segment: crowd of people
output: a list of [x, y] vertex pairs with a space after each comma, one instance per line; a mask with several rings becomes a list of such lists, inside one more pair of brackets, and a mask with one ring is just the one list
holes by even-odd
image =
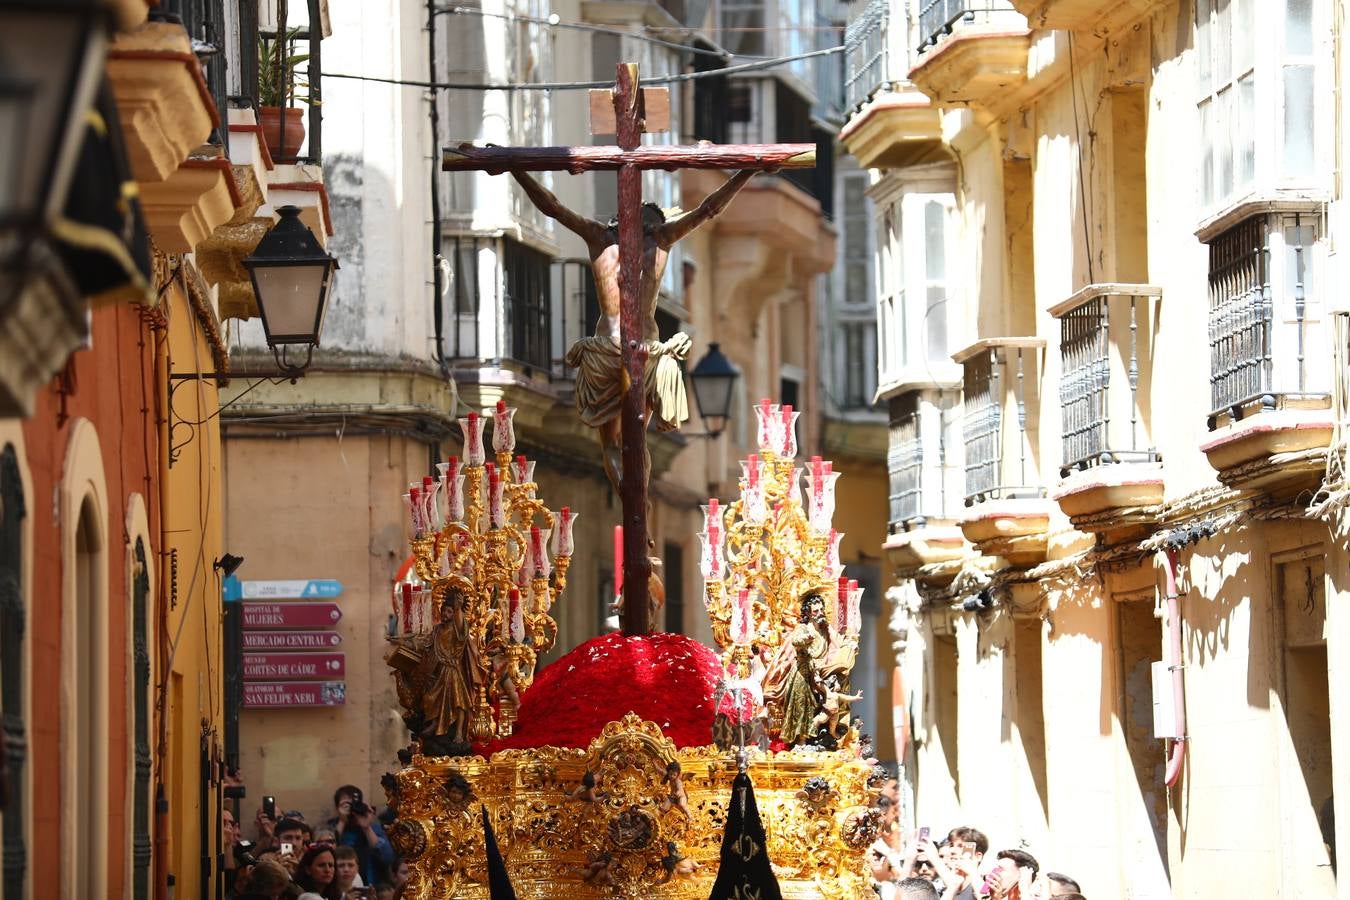
[[245, 838], [241, 824], [228, 807], [222, 812], [228, 899], [238, 900], [397, 900], [408, 878], [407, 864], [397, 859], [380, 819], [392, 817], [391, 810], [379, 815], [364, 799], [363, 791], [353, 785], [343, 785], [333, 794], [334, 815], [321, 823], [310, 823], [299, 810], [276, 810], [273, 798], [265, 798], [265, 805], [256, 810], [253, 840]]
[[[222, 813], [228, 900], [399, 900], [408, 879], [407, 864], [398, 859], [383, 827], [394, 816], [391, 809], [378, 814], [355, 785], [342, 785], [333, 795], [334, 816], [311, 824], [299, 810], [280, 811], [269, 796], [255, 814], [251, 841], [228, 806]], [[898, 822], [897, 785], [892, 779], [879, 799], [883, 829], [868, 853], [875, 893], [883, 900], [1086, 900], [1078, 882], [1068, 875], [1044, 870], [1037, 858], [1024, 848], [1007, 848], [991, 854], [988, 837], [975, 827], [959, 826], [942, 835], [931, 835], [926, 827], [905, 835]]]
[[879, 801], [883, 817], [883, 832], [872, 846], [869, 857], [875, 892], [884, 900], [1055, 900], [1086, 900], [1078, 881], [1065, 874], [1044, 870], [1034, 855], [1022, 848], [1002, 849], [991, 855], [988, 837], [973, 826], [957, 826], [943, 835], [931, 835], [926, 827], [904, 835], [897, 822], [897, 806], [893, 783]]

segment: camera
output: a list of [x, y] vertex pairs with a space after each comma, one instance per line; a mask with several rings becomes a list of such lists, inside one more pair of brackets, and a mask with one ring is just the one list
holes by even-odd
[[354, 799], [351, 804], [350, 809], [353, 814], [362, 815], [367, 814], [371, 808], [360, 799]]
[[252, 852], [255, 845], [252, 841], [243, 840], [234, 844], [232, 849], [234, 858], [237, 866], [254, 866], [258, 864], [259, 860]]

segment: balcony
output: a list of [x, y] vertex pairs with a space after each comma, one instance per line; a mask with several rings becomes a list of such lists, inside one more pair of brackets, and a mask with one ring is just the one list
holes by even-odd
[[268, 179], [274, 165], [251, 109], [233, 109], [229, 111], [228, 148], [234, 182], [242, 203], [228, 222], [218, 228], [196, 247], [197, 266], [204, 278], [218, 289], [218, 311], [221, 318], [250, 318], [257, 315], [256, 299], [250, 278], [243, 264], [274, 222], [268, 204]]
[[939, 105], [970, 105], [984, 107], [1026, 81], [1029, 34], [1025, 20], [1007, 0], [926, 0], [920, 8], [918, 17], [919, 55], [910, 73], [910, 80]]
[[187, 33], [181, 25], [170, 22], [148, 22], [131, 32], [120, 35], [109, 51], [107, 73], [114, 94], [131, 169], [136, 180], [148, 231], [162, 250], [171, 253], [187, 253], [218, 226], [228, 221], [242, 202], [234, 183], [228, 162], [217, 147], [206, 144], [221, 120]]
[[1012, 6], [1025, 17], [1032, 28], [1086, 31], [1111, 30], [1149, 13], [1155, 7], [1163, 5], [1162, 0], [1011, 0]]
[[955, 429], [956, 392], [914, 391], [890, 399], [890, 429], [887, 459], [890, 482], [890, 534], [882, 547], [893, 567], [902, 570], [958, 559], [971, 553], [957, 522], [959, 514], [957, 474], [960, 470], [961, 445], [951, 434]]
[[1209, 240], [1211, 408], [1208, 424], [1213, 436], [1201, 446], [1223, 483], [1240, 488], [1296, 488], [1314, 484], [1321, 473], [1334, 424], [1331, 403], [1332, 370], [1327, 345], [1325, 302], [1321, 296], [1320, 261], [1324, 256], [1318, 215], [1295, 212], [1254, 215]]
[[1061, 482], [1053, 497], [1079, 530], [1094, 532], [1153, 521], [1163, 497], [1161, 458], [1150, 442], [1150, 418], [1139, 398], [1149, 398], [1153, 365], [1150, 335], [1157, 320], [1155, 304], [1161, 297], [1161, 289], [1150, 284], [1099, 284], [1087, 286], [1049, 311], [1060, 321], [1062, 448]]
[[848, 24], [845, 36], [845, 108], [849, 118], [840, 134], [841, 143], [864, 167], [901, 168], [946, 158], [941, 136], [940, 113], [927, 96], [908, 82], [909, 53], [905, 16], [891, 17], [891, 0], [870, 0], [859, 16]]
[[1051, 506], [1040, 483], [1037, 453], [1040, 409], [1040, 379], [1045, 341], [1030, 336], [983, 339], [952, 356], [964, 369], [963, 439], [965, 447], [965, 513], [961, 521], [962, 532], [984, 555], [1005, 557], [1012, 565], [1031, 565], [1044, 559]]

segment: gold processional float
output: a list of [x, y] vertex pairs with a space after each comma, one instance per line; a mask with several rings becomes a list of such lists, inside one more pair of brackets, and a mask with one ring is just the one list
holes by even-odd
[[[794, 410], [764, 401], [756, 406], [760, 453], [742, 462], [739, 498], [726, 507], [713, 498], [704, 508], [701, 565], [713, 635], [722, 651], [705, 745], [677, 747], [660, 725], [625, 709], [604, 710], [587, 747], [534, 746], [493, 751], [484, 748], [512, 734], [539, 656], [553, 647], [558, 629], [549, 611], [565, 587], [575, 517], [566, 506], [556, 515], [538, 498], [532, 463], [515, 452], [512, 407], [459, 419], [465, 435], [463, 462], [454, 457], [406, 494], [416, 575], [395, 589], [395, 632], [388, 658], [413, 742], [400, 756], [405, 768], [383, 780], [397, 814], [389, 836], [411, 871], [406, 899], [488, 898], [485, 840], [480, 808], [485, 806], [518, 896], [543, 900], [600, 896], [706, 898], [715, 877], [733, 779], [743, 766], [753, 783], [772, 864], [785, 898], [855, 899], [870, 892], [865, 855], [881, 824], [875, 803], [886, 776], [849, 717], [850, 676], [857, 650], [860, 588], [842, 576], [838, 533], [831, 528], [836, 472], [818, 457], [798, 468]], [[561, 681], [584, 678], [583, 646], [556, 663]], [[495, 462], [486, 461], [482, 431], [491, 417]]]

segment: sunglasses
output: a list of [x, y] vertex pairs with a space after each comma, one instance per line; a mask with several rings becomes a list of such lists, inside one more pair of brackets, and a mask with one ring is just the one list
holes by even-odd
[[325, 849], [333, 849], [335, 845], [334, 841], [325, 840], [320, 841], [316, 841], [306, 844], [306, 850]]

